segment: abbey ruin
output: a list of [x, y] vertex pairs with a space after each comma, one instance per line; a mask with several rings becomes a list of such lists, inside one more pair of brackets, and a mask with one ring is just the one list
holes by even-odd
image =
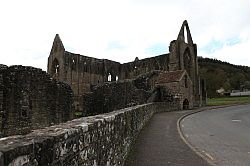
[[[147, 76], [147, 83], [150, 88], [144, 87], [138, 87], [135, 89], [141, 89], [145, 91], [153, 90], [160, 86], [168, 90], [173, 97], [179, 100], [179, 109], [189, 109], [201, 106], [205, 99], [205, 95], [204, 82], [200, 80], [198, 73], [197, 54], [197, 46], [193, 42], [187, 21], [184, 21], [177, 38], [170, 43], [169, 50], [170, 53], [140, 60], [137, 56], [133, 62], [131, 62], [122, 64], [111, 60], [103, 59], [98, 59], [77, 54], [66, 51], [58, 34], [55, 37], [51, 51], [48, 60], [48, 65], [47, 72], [54, 78], [65, 83], [69, 84], [74, 92], [74, 96], [75, 100], [74, 105], [76, 109], [85, 112], [89, 106], [85, 104], [86, 99], [90, 96], [93, 100], [92, 108], [96, 105], [98, 101], [102, 100], [98, 94], [98, 90], [102, 91], [99, 95], [106, 94], [106, 100], [110, 98], [110, 100], [117, 99], [117, 97], [130, 94], [124, 85], [117, 89], [113, 90], [113, 97], [106, 83], [111, 82], [110, 87], [115, 86], [117, 84], [124, 84], [130, 80], [135, 80], [139, 77]], [[122, 102], [123, 107], [116, 107], [120, 108], [133, 105], [133, 103], [127, 101], [126, 96], [121, 99], [126, 101], [116, 101], [111, 103], [117, 103], [118, 105]], [[150, 96], [145, 98], [145, 93], [144, 97], [140, 98], [138, 103], [134, 101], [135, 105], [138, 104], [146, 103]], [[105, 105], [104, 107], [113, 107], [114, 105], [109, 106]], [[96, 95], [92, 94], [85, 96], [90, 93], [96, 93]], [[154, 73], [149, 76], [148, 73]], [[186, 37], [184, 34], [186, 30]], [[119, 95], [115, 96], [115, 94], [121, 94]], [[115, 85], [112, 85], [115, 81]]]
[[[169, 46], [169, 53], [145, 59], [137, 59], [132, 62], [122, 64], [115, 61], [84, 56], [66, 51], [58, 34], [55, 37], [48, 61], [47, 73], [38, 68], [19, 66], [0, 66], [0, 165], [13, 165], [17, 164], [24, 165], [123, 165], [125, 159], [131, 145], [142, 128], [155, 113], [165, 111], [174, 111], [199, 107], [206, 104], [206, 93], [205, 82], [201, 80], [198, 73], [197, 46], [193, 42], [187, 21], [184, 21], [179, 32], [177, 39], [172, 41]], [[74, 119], [74, 112], [82, 112], [84, 117]]]

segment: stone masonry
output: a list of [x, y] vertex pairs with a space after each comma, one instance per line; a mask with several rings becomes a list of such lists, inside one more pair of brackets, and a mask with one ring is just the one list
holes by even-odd
[[170, 91], [166, 86], [155, 85], [155, 79], [159, 77], [163, 73], [160, 71], [154, 71], [154, 72], [143, 74], [134, 79], [125, 80], [123, 81], [107, 82], [102, 85], [96, 86], [93, 88], [92, 92], [86, 93], [83, 96], [83, 104], [86, 114], [86, 116], [93, 115], [110, 112], [115, 110], [132, 106], [139, 105], [152, 102], [160, 102], [164, 101], [167, 102], [171, 102], [174, 100], [173, 95]]
[[86, 166], [122, 166], [129, 151], [132, 144], [143, 127], [155, 112], [168, 111], [173, 111], [178, 109], [178, 104], [174, 102], [167, 102], [165, 103], [155, 103], [140, 105], [119, 110], [104, 114], [76, 119], [62, 124], [49, 127], [44, 129], [36, 130], [29, 134], [24, 136], [13, 136], [0, 139], [0, 165], [7, 165], [12, 166], [16, 165], [35, 166], [41, 165], [62, 166], [70, 165], [71, 166], [81, 165]]
[[71, 89], [67, 84], [63, 83], [57, 81], [52, 79], [46, 72], [36, 68], [31, 67], [19, 66], [13, 66], [9, 67], [2, 65], [0, 67], [0, 137], [12, 135], [22, 134], [26, 134], [30, 132], [35, 129], [44, 127], [59, 123], [64, 122], [73, 118], [73, 111], [72, 107], [73, 99], [73, 93]]

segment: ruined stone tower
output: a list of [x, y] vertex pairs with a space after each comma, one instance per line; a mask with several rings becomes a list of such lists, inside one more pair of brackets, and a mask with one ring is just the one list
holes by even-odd
[[186, 70], [193, 84], [194, 98], [195, 103], [194, 104], [195, 106], [199, 106], [201, 101], [201, 97], [199, 83], [198, 70], [197, 49], [197, 45], [193, 43], [192, 37], [189, 28], [187, 21], [185, 20], [182, 25], [180, 31], [178, 35], [177, 40], [173, 40], [170, 44], [169, 49], [170, 53], [169, 56], [169, 70], [171, 71], [182, 70]]

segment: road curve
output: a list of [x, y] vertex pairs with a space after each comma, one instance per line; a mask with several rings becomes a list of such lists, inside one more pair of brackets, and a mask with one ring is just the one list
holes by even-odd
[[209, 164], [199, 156], [186, 145], [181, 138], [177, 129], [177, 123], [178, 119], [184, 115], [188, 114], [194, 111], [190, 110], [188, 111], [164, 112], [155, 114], [145, 126], [140, 133], [137, 140], [132, 148], [132, 149], [128, 156], [125, 166], [209, 166]]
[[209, 110], [190, 115], [185, 118], [180, 122], [181, 130], [184, 136], [188, 142], [204, 156], [211, 161], [216, 165], [223, 166], [250, 166], [250, 104], [248, 105], [234, 106], [223, 108]]

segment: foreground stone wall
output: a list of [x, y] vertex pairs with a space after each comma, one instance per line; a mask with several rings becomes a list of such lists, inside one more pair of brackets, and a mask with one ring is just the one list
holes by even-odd
[[171, 102], [167, 103], [153, 103], [131, 107], [108, 113], [90, 117], [85, 117], [77, 119], [58, 125], [35, 131], [25, 136], [13, 136], [0, 139], [0, 165], [27, 165], [31, 166], [40, 165], [54, 165], [58, 166], [69, 165], [77, 165], [110, 166], [114, 165], [118, 166], [123, 165], [132, 143], [135, 139], [142, 128], [152, 116], [155, 112], [176, 110], [178, 108], [176, 102]]
[[73, 93], [71, 89], [67, 84], [55, 81], [46, 72], [36, 68], [31, 67], [19, 66], [13, 66], [9, 67], [2, 65], [0, 68], [0, 137], [21, 134], [26, 134], [35, 129], [44, 127], [64, 122], [73, 118], [73, 110], [72, 106], [73, 100]]

